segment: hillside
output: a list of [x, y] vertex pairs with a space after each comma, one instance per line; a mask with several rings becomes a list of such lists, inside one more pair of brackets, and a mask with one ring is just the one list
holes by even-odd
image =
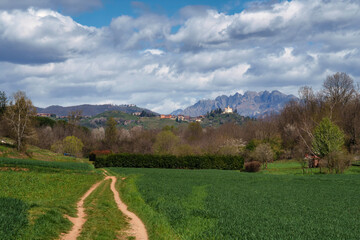
[[223, 124], [232, 122], [240, 125], [244, 123], [246, 121], [251, 119], [248, 117], [241, 116], [237, 114], [218, 114], [210, 113], [203, 119], [201, 123], [202, 127], [207, 127], [211, 126], [213, 127], [217, 127]]
[[182, 111], [177, 110], [171, 114], [182, 115], [186, 115], [195, 116], [204, 115], [209, 112], [218, 108], [224, 109], [224, 108], [229, 106], [235, 110], [237, 110], [238, 114], [244, 116], [257, 117], [268, 113], [275, 112], [279, 112], [287, 102], [298, 99], [293, 95], [287, 95], [275, 90], [271, 92], [265, 91], [257, 93], [249, 91], [244, 93], [244, 95], [237, 93], [235, 95], [229, 96], [223, 95], [218, 97], [213, 100], [200, 100], [195, 104], [186, 108]]
[[124, 112], [118, 111], [109, 111], [97, 115], [88, 119], [83, 119], [80, 124], [85, 127], [94, 128], [104, 127], [108, 118], [112, 117], [116, 120], [118, 124], [117, 126], [123, 128], [130, 129], [136, 126], [140, 126], [146, 129], [161, 129], [166, 126], [176, 126], [188, 124], [184, 122], [183, 123], [179, 123], [174, 120], [168, 119], [161, 119], [158, 117], [141, 117], [132, 115]]
[[160, 115], [159, 114], [147, 109], [138, 107], [134, 105], [117, 105], [109, 104], [97, 105], [83, 104], [85, 105], [71, 106], [67, 107], [57, 106], [51, 106], [44, 108], [37, 108], [37, 112], [40, 113], [46, 113], [55, 114], [59, 116], [65, 116], [69, 115], [70, 112], [75, 111], [82, 111], [82, 115], [87, 116], [94, 116], [101, 113], [108, 111], [119, 111], [131, 114], [132, 113], [146, 111], [144, 112], [156, 115]]

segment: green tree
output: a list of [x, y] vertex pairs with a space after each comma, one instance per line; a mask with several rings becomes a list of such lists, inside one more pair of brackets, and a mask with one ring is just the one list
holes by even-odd
[[116, 126], [117, 124], [116, 120], [114, 118], [110, 117], [107, 121], [106, 123], [105, 134], [105, 143], [107, 147], [114, 150], [117, 141], [118, 135]]
[[159, 154], [174, 154], [174, 152], [180, 141], [179, 137], [178, 137], [173, 133], [170, 131], [162, 131], [156, 136], [156, 140], [153, 146], [153, 149], [154, 153]]
[[84, 146], [81, 140], [78, 138], [74, 136], [69, 136], [65, 138], [64, 138], [62, 143], [63, 147], [63, 151], [64, 153], [68, 153], [72, 155], [77, 157], [81, 157], [82, 155], [82, 151]]
[[10, 128], [11, 135], [14, 138], [16, 147], [18, 151], [22, 150], [26, 150], [26, 142], [29, 138], [33, 136], [34, 132], [32, 128], [31, 118], [36, 115], [36, 108], [32, 104], [31, 100], [27, 98], [26, 94], [21, 91], [17, 91], [13, 96], [13, 101], [11, 101], [9, 105], [6, 109], [5, 115], [5, 119]]
[[340, 151], [344, 144], [344, 134], [340, 129], [338, 126], [331, 122], [332, 121], [328, 118], [323, 118], [319, 125], [315, 128], [314, 133], [314, 138], [312, 144], [313, 152], [321, 158], [325, 157], [331, 153]]

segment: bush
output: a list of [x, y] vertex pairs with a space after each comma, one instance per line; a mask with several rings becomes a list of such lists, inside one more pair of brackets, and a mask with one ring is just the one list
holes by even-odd
[[242, 168], [244, 163], [243, 157], [239, 156], [206, 155], [188, 155], [184, 156], [164, 155], [153, 155], [147, 154], [143, 155], [139, 154], [112, 154], [112, 155], [96, 157], [94, 164], [96, 168], [109, 167], [116, 167], [139, 168], [161, 168], [184, 169], [213, 169], [234, 170], [238, 170]]
[[258, 172], [260, 170], [261, 164], [260, 162], [256, 161], [251, 161], [253, 162], [248, 162], [244, 164], [245, 171], [248, 172]]
[[351, 165], [351, 161], [349, 156], [340, 152], [330, 152], [325, 158], [329, 172], [334, 172], [334, 170], [336, 174], [343, 173], [345, 169], [349, 167]]
[[112, 154], [112, 151], [110, 150], [95, 150], [91, 152], [90, 151], [89, 157], [89, 161], [95, 161], [96, 159], [96, 157], [100, 157]]

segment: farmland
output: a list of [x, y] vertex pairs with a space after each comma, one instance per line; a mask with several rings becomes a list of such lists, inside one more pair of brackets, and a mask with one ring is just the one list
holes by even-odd
[[75, 216], [75, 212], [76, 203], [82, 194], [94, 183], [103, 177], [89, 165], [85, 163], [65, 162], [47, 162], [43, 161], [0, 158], [0, 208], [7, 211], [0, 214], [0, 239], [54, 239], [58, 237], [60, 233], [68, 231], [72, 224], [63, 215]]
[[236, 171], [202, 170], [137, 169], [130, 169], [110, 168], [109, 171], [128, 178], [119, 186], [123, 198], [147, 225], [151, 239], [300, 239], [356, 239], [360, 234], [360, 230], [357, 225], [360, 220], [360, 202], [359, 197], [360, 175], [355, 174], [343, 175], [300, 175], [288, 174], [284, 175], [243, 173]]

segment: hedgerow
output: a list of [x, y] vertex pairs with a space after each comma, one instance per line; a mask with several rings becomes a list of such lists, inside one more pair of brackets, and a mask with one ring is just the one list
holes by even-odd
[[138, 154], [112, 154], [112, 155], [96, 157], [94, 162], [95, 168], [110, 167], [118, 167], [141, 168], [161, 168], [184, 169], [213, 169], [234, 170], [238, 170], [242, 168], [244, 161], [243, 157], [239, 156], [210, 155], [184, 156], [164, 155]]

